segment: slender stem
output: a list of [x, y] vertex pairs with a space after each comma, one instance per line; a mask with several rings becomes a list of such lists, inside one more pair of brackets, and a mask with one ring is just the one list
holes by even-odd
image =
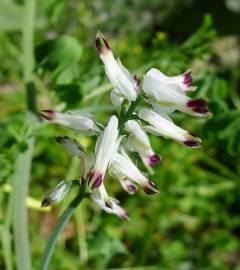
[[[28, 138], [26, 141], [27, 145], [27, 149], [18, 155], [15, 166], [15, 172], [12, 180], [13, 192], [12, 196], [13, 198], [12, 204], [13, 210], [13, 223], [14, 245], [16, 256], [16, 261], [17, 269], [22, 270], [32, 270], [31, 261], [28, 231], [28, 214], [26, 206], [26, 199], [28, 195], [28, 191], [31, 174], [31, 168], [34, 145], [34, 138]], [[34, 47], [34, 26], [35, 14], [36, 0], [24, 0], [24, 19], [22, 31], [23, 68], [23, 77], [26, 88], [27, 101], [28, 111], [32, 112], [36, 112], [35, 91], [32, 81], [32, 73], [34, 66], [34, 59], [33, 55]], [[27, 113], [25, 123], [30, 126], [33, 120], [33, 116]]]
[[57, 241], [58, 237], [61, 233], [63, 231], [64, 227], [69, 220], [73, 214], [75, 209], [77, 208], [80, 203], [86, 196], [84, 189], [85, 188], [80, 188], [79, 192], [75, 198], [73, 200], [68, 207], [63, 213], [59, 219], [57, 224], [46, 246], [43, 256], [42, 256], [40, 265], [39, 270], [47, 270]]
[[132, 102], [128, 110], [127, 110], [125, 114], [120, 117], [119, 130], [121, 130], [126, 122], [131, 118], [129, 117], [133, 115], [132, 114], [139, 102], [140, 102], [141, 98], [140, 96], [139, 96], [136, 101]]

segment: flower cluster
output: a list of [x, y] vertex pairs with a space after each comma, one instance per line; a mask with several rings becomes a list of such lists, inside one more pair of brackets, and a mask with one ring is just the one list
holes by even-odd
[[[106, 73], [113, 87], [110, 96], [111, 101], [120, 113], [111, 116], [105, 128], [93, 120], [90, 115], [74, 113], [62, 113], [44, 109], [40, 115], [47, 120], [84, 133], [88, 135], [97, 135], [97, 140], [94, 153], [87, 153], [77, 140], [67, 137], [56, 137], [57, 142], [63, 145], [66, 151], [73, 155], [78, 156], [80, 160], [80, 185], [85, 185], [92, 191], [91, 196], [92, 200], [108, 213], [115, 214], [121, 218], [128, 219], [128, 214], [119, 204], [117, 200], [109, 196], [105, 187], [104, 180], [106, 173], [117, 179], [124, 190], [130, 194], [134, 194], [139, 186], [149, 195], [159, 193], [157, 186], [139, 169], [130, 157], [130, 152], [136, 152], [149, 173], [153, 174], [153, 168], [158, 165], [161, 159], [160, 155], [153, 150], [147, 133], [174, 139], [185, 146], [194, 148], [201, 146], [201, 140], [190, 132], [175, 125], [168, 115], [177, 110], [195, 116], [211, 116], [205, 99], [192, 99], [187, 96], [187, 92], [197, 90], [192, 84], [191, 70], [180, 75], [171, 77], [166, 76], [159, 70], [152, 68], [144, 75], [142, 85], [138, 78], [134, 76], [121, 64], [120, 60], [115, 59], [108, 43], [103, 35], [99, 32], [96, 38], [96, 46]], [[43, 200], [43, 206], [60, 201], [68, 193], [70, 186], [67, 182], [62, 182]]]

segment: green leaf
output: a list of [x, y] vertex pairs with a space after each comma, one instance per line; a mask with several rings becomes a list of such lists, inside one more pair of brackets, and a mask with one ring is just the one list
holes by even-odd
[[76, 84], [62, 84], [60, 85], [56, 85], [56, 87], [54, 89], [55, 92], [61, 101], [65, 102], [67, 104], [67, 108], [74, 108], [82, 99], [82, 95], [80, 91], [80, 85]]
[[61, 36], [56, 38], [45, 42], [39, 45], [35, 49], [35, 55], [38, 65], [47, 70], [54, 71], [54, 76], [56, 77], [67, 68], [78, 62], [81, 56], [82, 51], [82, 47], [76, 39], [70, 36], [66, 35]]

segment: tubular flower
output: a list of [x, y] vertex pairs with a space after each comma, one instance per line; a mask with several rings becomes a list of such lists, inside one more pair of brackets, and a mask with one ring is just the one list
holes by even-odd
[[60, 202], [67, 194], [70, 190], [70, 183], [63, 181], [61, 181], [54, 189], [48, 192], [46, 197], [43, 199], [41, 207], [46, 207], [53, 204]]
[[93, 194], [92, 196], [91, 194], [91, 199], [101, 208], [105, 211], [110, 214], [114, 214], [123, 219], [129, 220], [129, 216], [127, 212], [119, 205], [119, 201], [111, 197], [109, 199], [112, 206], [111, 208], [105, 205], [105, 201], [104, 200], [101, 196], [100, 194]]
[[167, 138], [171, 138], [189, 147], [199, 147], [201, 142], [202, 141], [198, 138], [194, 136], [189, 132], [177, 126], [171, 121], [163, 115], [158, 114], [152, 110], [146, 109], [141, 109], [138, 114], [141, 119], [149, 123], [151, 125], [145, 127], [146, 130], [156, 135], [159, 135]]
[[69, 136], [63, 136], [65, 137], [58, 136], [60, 137], [56, 137], [56, 141], [60, 144], [62, 144], [65, 150], [70, 154], [74, 156], [84, 157], [85, 156], [85, 152], [83, 147], [77, 140], [67, 137]]
[[48, 109], [46, 110], [42, 110], [42, 113], [39, 115], [41, 116], [45, 119], [53, 123], [59, 124], [72, 129], [83, 132], [89, 132], [93, 134], [96, 133], [100, 132], [100, 130], [93, 120], [88, 117], [84, 114], [66, 113], [61, 113], [53, 111], [53, 110]]
[[118, 134], [118, 119], [116, 116], [112, 116], [109, 121], [108, 124], [103, 133], [99, 138], [97, 143], [96, 150], [96, 161], [94, 166], [91, 172], [89, 181], [90, 185], [93, 190], [101, 185], [103, 181], [109, 162], [115, 150], [117, 142]]
[[161, 157], [152, 150], [149, 139], [146, 133], [140, 126], [137, 121], [132, 120], [128, 120], [126, 124], [125, 123], [125, 128], [130, 134], [128, 137], [127, 141], [127, 145], [130, 151], [137, 152], [140, 156], [144, 164], [148, 170], [152, 173], [153, 173], [153, 171], [151, 167], [155, 167], [160, 161]]
[[126, 154], [127, 153], [121, 154], [117, 152], [116, 152], [111, 160], [110, 165], [113, 171], [125, 176], [125, 178], [130, 180], [140, 185], [143, 189], [145, 193], [150, 195], [152, 194], [159, 193], [159, 191], [156, 185], [151, 181], [145, 177]]
[[127, 179], [125, 175], [121, 173], [122, 172], [117, 169], [118, 168], [114, 168], [114, 164], [113, 166], [110, 166], [110, 168], [109, 172], [112, 177], [118, 179], [123, 189], [127, 192], [132, 195], [133, 194], [137, 191], [137, 187], [131, 180]]
[[129, 71], [121, 64], [120, 60], [116, 60], [113, 55], [109, 45], [104, 36], [98, 31], [96, 38], [96, 46], [101, 59], [104, 65], [105, 71], [110, 81], [114, 87], [113, 93], [111, 95], [111, 99], [114, 104], [118, 104], [120, 105], [124, 97], [130, 101], [135, 101], [139, 90], [139, 80], [131, 75]]
[[192, 99], [187, 96], [185, 92], [188, 91], [195, 90], [196, 88], [192, 86], [192, 79], [190, 71], [181, 75], [172, 77], [168, 77], [158, 70], [153, 68], [148, 71], [144, 77], [143, 84], [143, 90], [149, 98], [149, 102], [153, 104], [157, 105], [161, 108], [163, 112], [172, 112], [178, 110], [187, 113], [191, 115], [202, 116], [210, 116], [211, 114], [208, 109], [207, 102], [203, 99]]

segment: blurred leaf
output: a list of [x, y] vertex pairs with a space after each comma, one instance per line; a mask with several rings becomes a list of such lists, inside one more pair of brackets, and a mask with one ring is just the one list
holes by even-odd
[[67, 85], [61, 84], [63, 85], [56, 85], [56, 88], [55, 86], [54, 90], [61, 101], [65, 102], [67, 106], [66, 108], [74, 108], [82, 99], [82, 95], [80, 91], [80, 85], [76, 84], [65, 84]]
[[54, 71], [54, 77], [56, 77], [67, 68], [78, 62], [81, 56], [82, 51], [82, 47], [76, 39], [70, 36], [66, 35], [61, 36], [56, 38], [45, 42], [39, 45], [35, 49], [35, 55], [38, 65], [47, 70]]

